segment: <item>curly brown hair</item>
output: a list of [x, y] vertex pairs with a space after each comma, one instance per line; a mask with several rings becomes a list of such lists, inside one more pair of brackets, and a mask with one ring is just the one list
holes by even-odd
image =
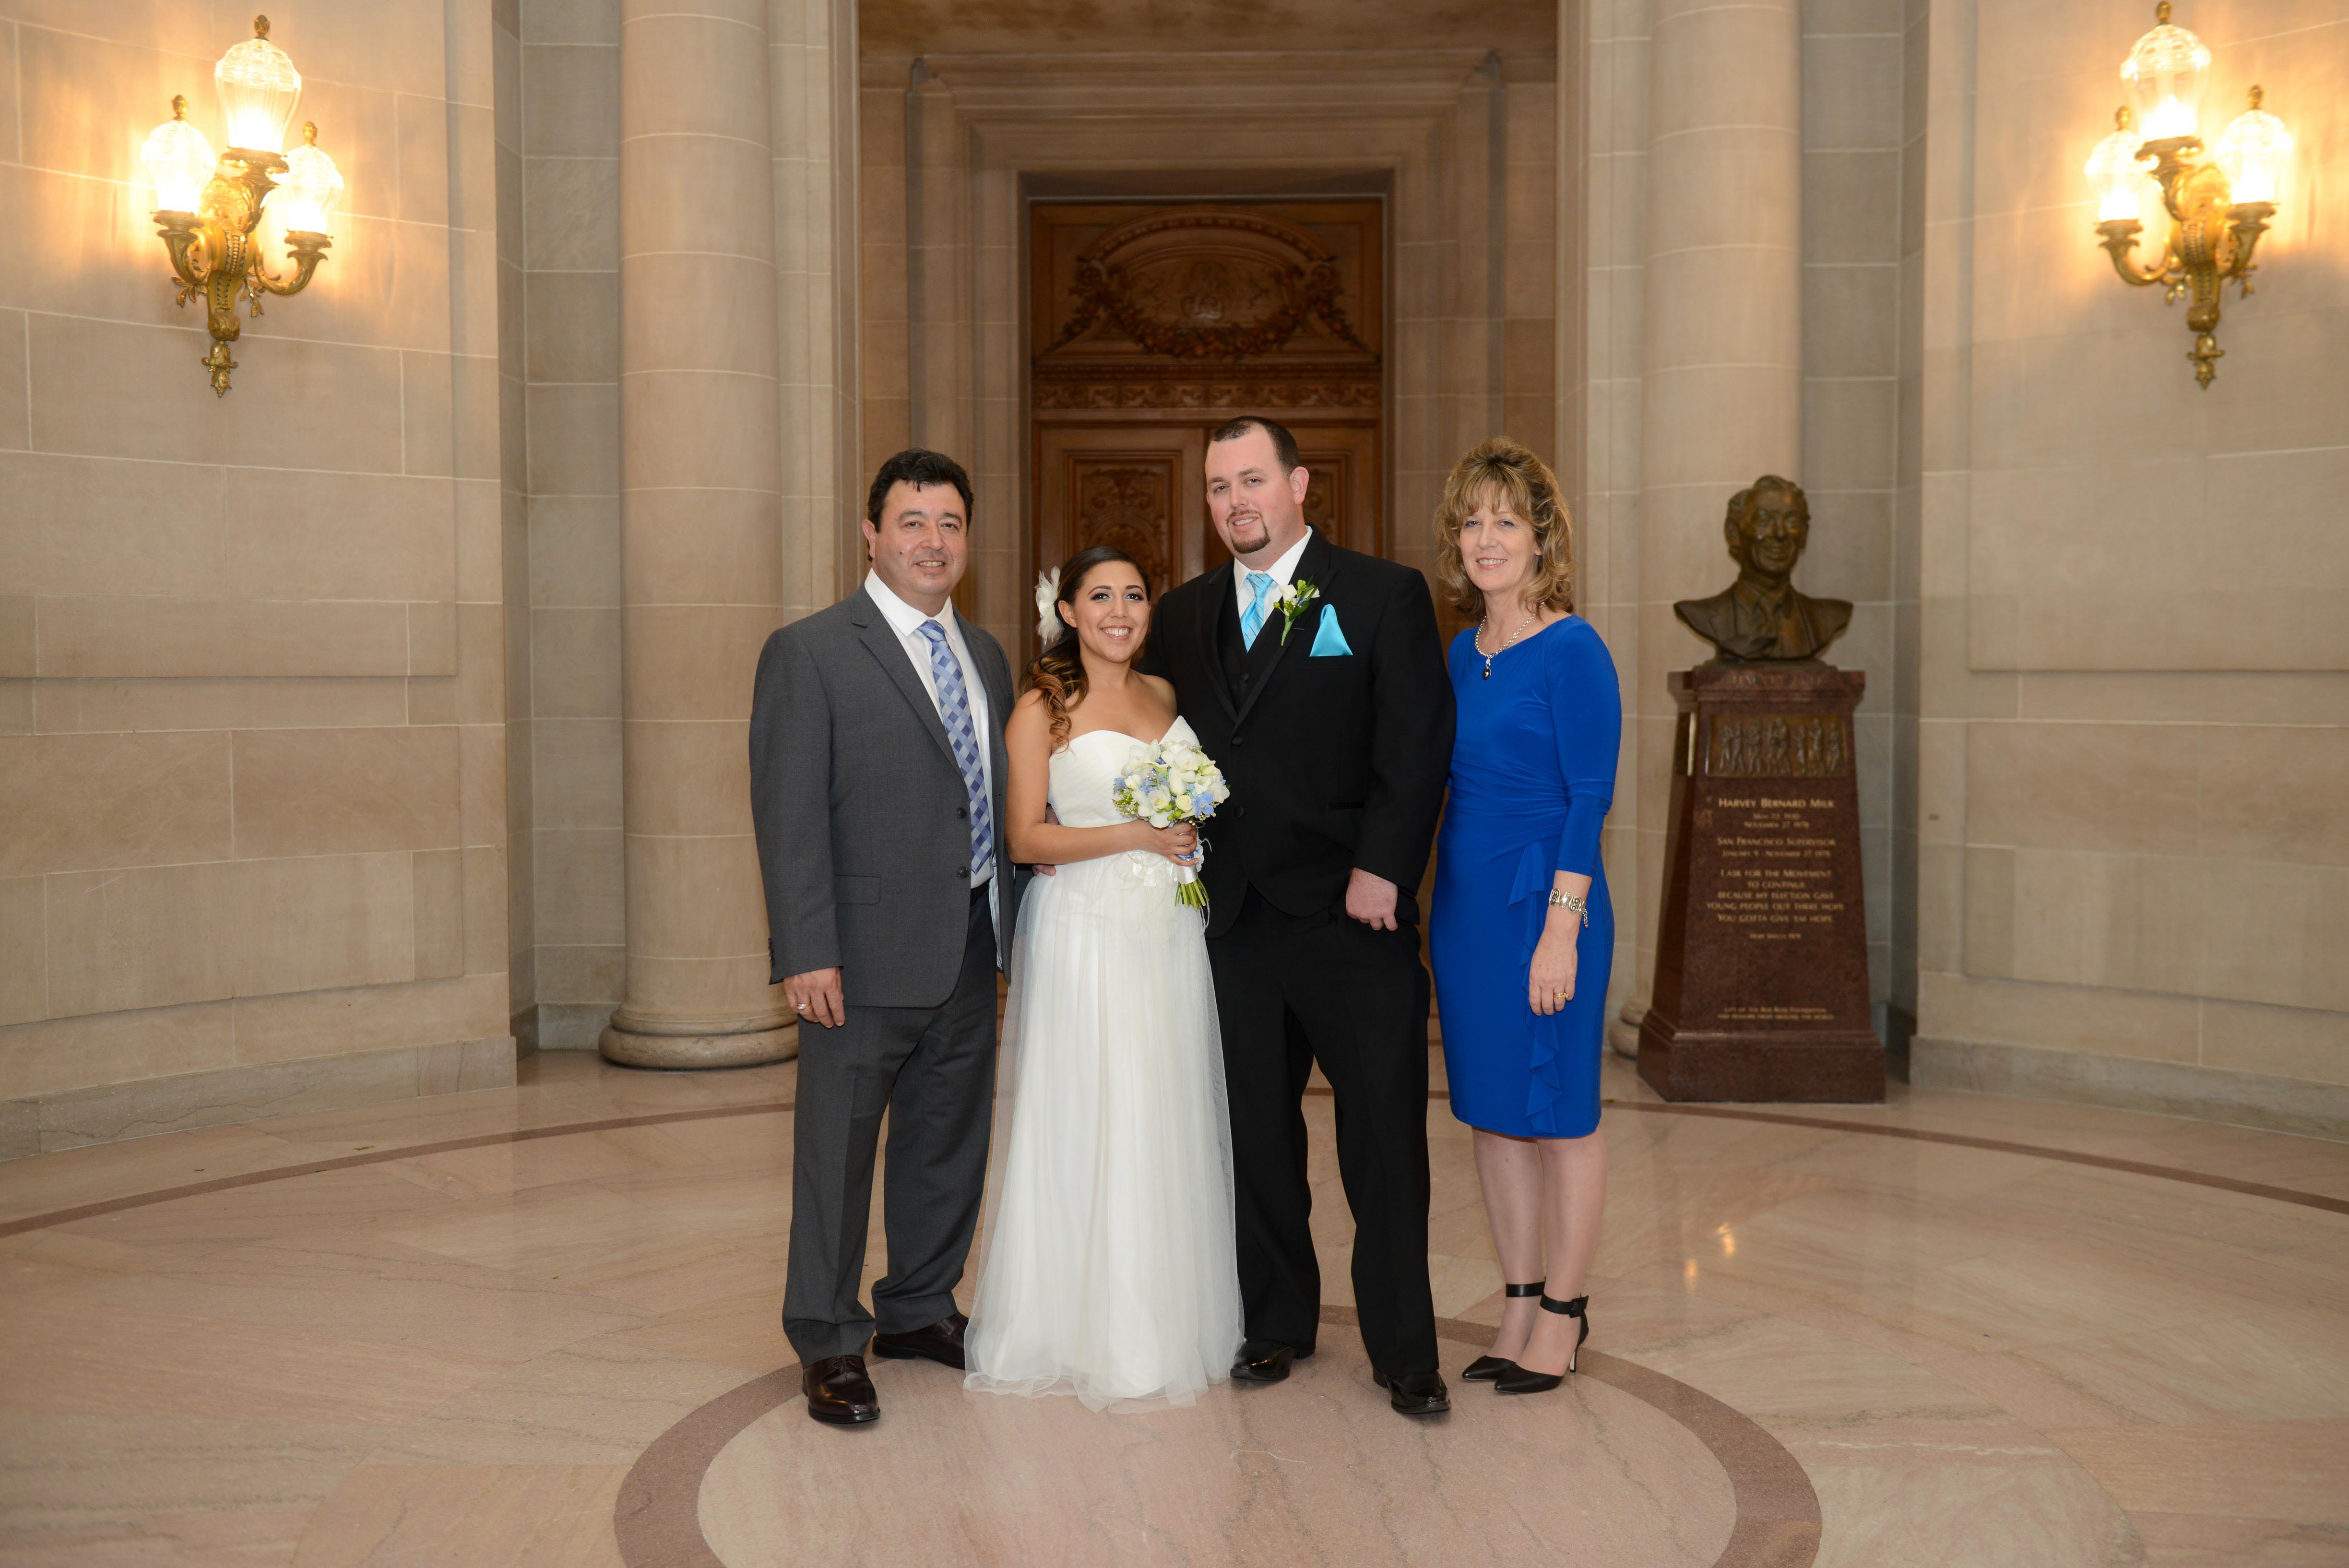
[[[1026, 670], [1028, 688], [1041, 693], [1049, 719], [1051, 742], [1056, 749], [1069, 739], [1071, 724], [1068, 710], [1081, 701], [1085, 691], [1085, 677], [1080, 645], [1071, 624], [1062, 616], [1058, 632], [1046, 643]], [[1141, 578], [1145, 597], [1152, 592], [1147, 569], [1127, 553], [1111, 545], [1096, 545], [1078, 552], [1061, 566], [1056, 605], [1072, 605], [1087, 576], [1098, 567], [1115, 561], [1132, 566]]]
[[1505, 500], [1511, 513], [1533, 530], [1537, 564], [1522, 594], [1528, 607], [1571, 612], [1574, 607], [1574, 560], [1569, 512], [1554, 472], [1529, 449], [1503, 436], [1481, 443], [1460, 461], [1447, 480], [1434, 519], [1440, 543], [1435, 572], [1438, 583], [1458, 614], [1481, 618], [1486, 607], [1483, 594], [1467, 578], [1460, 545], [1460, 530], [1466, 520], [1491, 498]]

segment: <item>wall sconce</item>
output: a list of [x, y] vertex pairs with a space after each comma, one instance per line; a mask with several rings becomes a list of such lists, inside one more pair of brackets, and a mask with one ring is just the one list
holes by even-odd
[[[331, 242], [332, 217], [346, 183], [329, 157], [316, 146], [316, 125], [305, 123], [301, 146], [280, 151], [302, 85], [288, 56], [268, 40], [269, 20], [256, 16], [254, 37], [231, 47], [215, 67], [214, 82], [231, 147], [216, 160], [202, 133], [185, 119], [186, 98], [172, 99], [173, 119], [156, 128], [141, 150], [158, 202], [152, 216], [171, 258], [181, 306], [201, 295], [207, 304], [212, 348], [202, 359], [216, 396], [225, 396], [235, 364], [229, 348], [242, 332], [235, 307], [242, 296], [258, 317], [264, 293], [288, 296], [306, 287]], [[292, 272], [281, 275], [265, 265], [255, 233], [265, 208], [283, 223]]]
[[[2171, 5], [2165, 0], [2157, 6], [2157, 26], [2139, 38], [2120, 70], [2137, 100], [2142, 130], [2133, 130], [2130, 108], [2118, 110], [2115, 131], [2096, 145], [2084, 170], [2099, 200], [2097, 232], [2121, 279], [2134, 286], [2165, 286], [2167, 303], [2189, 297], [2188, 327], [2197, 337], [2189, 353], [2198, 383], [2206, 389], [2214, 379], [2221, 288], [2230, 280], [2248, 297], [2257, 240], [2267, 229], [2293, 141], [2281, 120], [2261, 109], [2262, 88], [2251, 87], [2249, 109], [2229, 125], [2208, 160], [2198, 132], [2199, 109], [2212, 55], [2194, 33], [2170, 24]], [[2140, 217], [2148, 160], [2172, 228], [2157, 261], [2142, 267], [2129, 258], [2143, 227]]]

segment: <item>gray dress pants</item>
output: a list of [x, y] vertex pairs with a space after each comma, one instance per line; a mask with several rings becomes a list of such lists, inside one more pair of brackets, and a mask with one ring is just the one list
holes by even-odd
[[[950, 1314], [981, 1208], [991, 1119], [997, 1044], [996, 945], [990, 899], [983, 888], [972, 898], [963, 963], [953, 995], [936, 1009], [847, 1006], [844, 1024], [831, 1031], [802, 1024], [795, 1109], [793, 1208], [782, 1325], [802, 1363], [863, 1353], [874, 1331], [905, 1334]], [[874, 1283], [872, 1313], [860, 1301], [878, 1134], [885, 1111], [889, 1130], [883, 1203], [889, 1272]]]

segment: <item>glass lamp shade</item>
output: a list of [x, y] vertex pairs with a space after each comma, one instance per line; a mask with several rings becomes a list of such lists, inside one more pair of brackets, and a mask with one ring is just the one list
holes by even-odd
[[287, 232], [303, 231], [331, 235], [333, 217], [347, 184], [330, 157], [315, 145], [316, 126], [305, 124], [303, 143], [285, 153], [286, 170], [268, 199], [268, 208]]
[[2158, 140], [2195, 135], [2199, 122], [2199, 110], [2212, 57], [2209, 50], [2194, 33], [2168, 22], [2169, 6], [2165, 1], [2158, 9], [2158, 25], [2139, 38], [2121, 68], [2121, 77], [2134, 93], [2145, 139]]
[[216, 159], [202, 132], [183, 119], [178, 117], [157, 127], [143, 144], [141, 155], [153, 186], [158, 211], [193, 213], [198, 210], [203, 190], [214, 173]]
[[2083, 170], [2098, 200], [2098, 221], [2137, 220], [2142, 218], [2142, 198], [2147, 183], [2144, 166], [2137, 157], [2143, 140], [2131, 127], [2129, 111], [2125, 107], [2116, 115], [2116, 130], [2099, 141], [2092, 151]]
[[300, 96], [301, 79], [287, 55], [268, 40], [266, 17], [256, 19], [256, 36], [229, 47], [215, 67], [214, 82], [231, 147], [276, 153], [282, 150], [286, 128]]
[[2282, 120], [2258, 107], [2261, 94], [2254, 88], [2250, 109], [2234, 119], [2221, 135], [2213, 154], [2229, 178], [2233, 203], [2274, 202], [2294, 143]]

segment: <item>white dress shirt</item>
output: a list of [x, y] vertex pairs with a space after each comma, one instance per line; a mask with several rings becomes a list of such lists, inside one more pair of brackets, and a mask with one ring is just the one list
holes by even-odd
[[[1266, 612], [1268, 624], [1274, 611], [1273, 605], [1280, 591], [1290, 584], [1302, 556], [1314, 535], [1314, 530], [1309, 525], [1296, 543], [1268, 568], [1262, 568], [1275, 579], [1274, 590], [1267, 598]], [[1251, 569], [1236, 558], [1233, 563], [1237, 604], [1239, 613], [1244, 617], [1254, 597], [1253, 588], [1247, 579]]]
[[[947, 649], [960, 667], [992, 817], [996, 812], [992, 772], [989, 710], [985, 687], [979, 680], [950, 600], [934, 618], [902, 601], [874, 573], [868, 571], [864, 586], [896, 635], [943, 723], [945, 717], [939, 700], [931, 658], [931, 644], [919, 628], [926, 620], [936, 619], [944, 628]], [[993, 879], [994, 868], [992, 862], [982, 882]]]

